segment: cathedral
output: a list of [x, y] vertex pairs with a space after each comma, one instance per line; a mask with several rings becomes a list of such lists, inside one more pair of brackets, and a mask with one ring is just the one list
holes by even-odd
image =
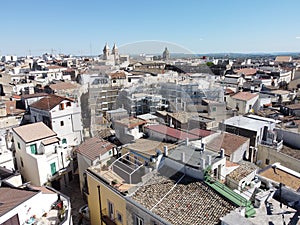
[[103, 52], [102, 59], [106, 61], [114, 62], [115, 65], [118, 65], [119, 63], [119, 51], [115, 43], [111, 51], [110, 50], [110, 49], [107, 43], [106, 44], [103, 49]]

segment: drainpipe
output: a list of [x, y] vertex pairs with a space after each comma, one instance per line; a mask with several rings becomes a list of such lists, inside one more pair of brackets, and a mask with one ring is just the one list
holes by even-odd
[[101, 225], [103, 225], [102, 218], [103, 217], [102, 212], [101, 196], [100, 193], [100, 185], [97, 186], [98, 192], [99, 203], [100, 211], [100, 219]]
[[[63, 170], [65, 168], [64, 165], [63, 152], [61, 152], [61, 157]], [[67, 187], [66, 178], [64, 173], [63, 175], [64, 179], [65, 187]]]

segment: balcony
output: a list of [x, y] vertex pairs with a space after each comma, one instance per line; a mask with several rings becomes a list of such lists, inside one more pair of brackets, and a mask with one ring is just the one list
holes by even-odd
[[45, 193], [41, 192], [37, 200], [44, 203], [40, 205], [36, 204], [28, 205], [29, 208], [27, 212], [25, 220], [24, 225], [35, 224], [46, 224], [65, 225], [70, 225], [72, 220], [71, 215], [71, 208], [70, 199], [66, 196], [52, 188], [47, 186], [40, 189], [48, 191]]
[[264, 141], [262, 139], [261, 144], [262, 145], [268, 146], [273, 148], [277, 151], [280, 151], [283, 147], [283, 140], [279, 141], [280, 142], [274, 141], [272, 142]]
[[107, 225], [117, 225], [116, 221], [115, 223], [116, 219], [117, 218], [111, 219], [111, 218], [108, 214], [108, 212], [106, 208], [101, 211], [102, 215], [101, 213], [101, 218], [102, 222], [103, 222]]

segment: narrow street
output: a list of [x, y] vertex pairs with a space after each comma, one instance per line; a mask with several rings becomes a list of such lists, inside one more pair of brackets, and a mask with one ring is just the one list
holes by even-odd
[[80, 191], [79, 180], [79, 175], [77, 174], [78, 175], [74, 175], [74, 179], [71, 181], [67, 187], [63, 187], [61, 191], [61, 192], [69, 197], [70, 197], [72, 209], [72, 213], [71, 211], [73, 221], [73, 225], [78, 225], [80, 224], [85, 225], [89, 225], [88, 221], [83, 221], [83, 223], [79, 223], [80, 217], [81, 217], [78, 212], [79, 208], [85, 204], [86, 204], [82, 197], [82, 195]]

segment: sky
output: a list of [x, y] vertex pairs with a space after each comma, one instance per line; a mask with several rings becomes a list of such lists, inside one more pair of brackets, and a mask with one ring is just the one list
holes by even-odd
[[[170, 52], [185, 52], [202, 54], [215, 53], [300, 52], [300, 0], [217, 0], [213, 1], [201, 0], [188, 0], [184, 1], [170, 0], [126, 1], [90, 0], [79, 1], [75, 0], [47, 0], [43, 1], [31, 0], [19, 0], [9, 1], [5, 0], [1, 2], [0, 15], [1, 26], [0, 39], [0, 55], [10, 54], [15, 55], [37, 55], [45, 53], [61, 53], [77, 55], [100, 55], [106, 42], [112, 47], [115, 42], [120, 48], [120, 53], [155, 53], [164, 51], [164, 46], [168, 47]], [[153, 43], [160, 43], [158, 50]]]

